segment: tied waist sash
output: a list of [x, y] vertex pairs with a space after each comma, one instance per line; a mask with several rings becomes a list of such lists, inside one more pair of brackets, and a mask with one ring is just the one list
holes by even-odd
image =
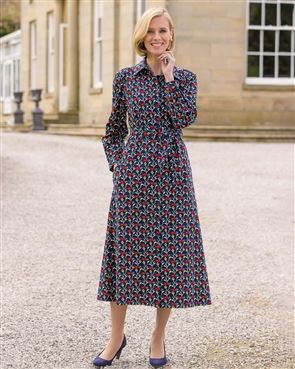
[[[170, 186], [173, 188], [177, 182], [177, 181], [181, 180], [182, 175], [181, 164], [181, 157], [183, 156], [182, 145], [181, 145], [183, 134], [182, 129], [177, 129], [169, 127], [164, 127], [146, 128], [148, 127], [140, 128], [136, 128], [132, 127], [130, 130], [130, 134], [127, 143], [127, 145], [129, 140], [130, 144], [133, 139], [137, 140], [140, 139], [140, 141], [145, 138], [148, 139], [154, 139], [158, 141], [164, 140], [161, 146], [162, 150], [161, 160], [162, 164], [158, 163], [160, 165], [161, 171], [164, 176], [168, 175], [170, 182]], [[162, 171], [166, 168], [167, 171]]]
[[181, 129], [176, 129], [169, 127], [161, 127], [149, 128], [145, 127], [141, 128], [136, 128], [132, 127], [130, 131], [130, 138], [136, 136], [136, 137], [163, 138], [182, 138], [183, 134]]

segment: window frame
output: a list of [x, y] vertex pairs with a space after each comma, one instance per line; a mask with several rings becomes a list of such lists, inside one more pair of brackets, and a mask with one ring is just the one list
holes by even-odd
[[[294, 62], [295, 54], [295, 6], [294, 1], [290, 0], [246, 0], [246, 38], [245, 45], [246, 43], [245, 74], [245, 83], [248, 85], [282, 85], [284, 86], [295, 85], [294, 71], [295, 67], [295, 60]], [[279, 25], [280, 15], [280, 4], [290, 4], [294, 5], [293, 12], [293, 26], [283, 26]], [[276, 4], [277, 8], [277, 21], [275, 26], [263, 25], [265, 18], [265, 4]], [[291, 31], [291, 52], [282, 52], [278, 50], [279, 45], [279, 41], [278, 39], [280, 30], [287, 31]], [[278, 60], [279, 56], [283, 56], [285, 55], [290, 55], [290, 73], [291, 77], [278, 77], [278, 73], [279, 65]], [[263, 69], [263, 55], [269, 55], [274, 56], [274, 77], [262, 77]], [[275, 52], [267, 52], [263, 51], [264, 31], [275, 31]], [[261, 25], [250, 25], [250, 3], [256, 3], [261, 4]], [[259, 77], [248, 77], [248, 55], [257, 55], [259, 58]], [[260, 38], [259, 51], [248, 51], [249, 34], [249, 30], [260, 30]]]

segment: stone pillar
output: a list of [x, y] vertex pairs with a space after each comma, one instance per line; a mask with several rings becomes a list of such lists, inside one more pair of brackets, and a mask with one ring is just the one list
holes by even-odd
[[78, 80], [78, 71], [79, 59], [78, 61], [79, 54], [78, 49], [79, 45], [78, 40], [78, 0], [69, 0], [67, 6], [68, 4], [68, 14], [67, 21], [68, 19], [67, 41], [67, 60], [68, 62], [66, 66], [67, 79], [68, 91], [68, 112], [76, 112], [78, 109], [78, 98], [79, 96], [78, 91], [79, 87]]

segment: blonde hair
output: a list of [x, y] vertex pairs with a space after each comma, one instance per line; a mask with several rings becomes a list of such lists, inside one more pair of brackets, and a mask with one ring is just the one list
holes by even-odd
[[141, 56], [147, 55], [147, 51], [144, 45], [144, 38], [147, 33], [149, 25], [152, 19], [157, 16], [162, 16], [162, 15], [166, 17], [169, 23], [169, 28], [172, 35], [172, 40], [169, 45], [168, 50], [173, 50], [175, 46], [174, 27], [173, 21], [170, 15], [166, 9], [161, 7], [154, 7], [146, 10], [137, 22], [134, 30], [133, 37], [133, 45], [135, 52]]

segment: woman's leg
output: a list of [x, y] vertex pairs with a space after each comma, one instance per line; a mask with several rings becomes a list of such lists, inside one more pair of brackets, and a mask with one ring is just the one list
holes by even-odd
[[157, 308], [156, 320], [156, 324], [154, 329], [152, 333], [151, 346], [151, 352], [150, 356], [153, 358], [160, 358], [164, 357], [164, 348], [163, 341], [165, 337], [165, 329], [171, 312], [172, 308]]
[[124, 326], [127, 308], [128, 305], [119, 305], [112, 301], [110, 302], [111, 312], [111, 321], [112, 323], [111, 336], [103, 352], [98, 356], [108, 360], [112, 359], [120, 347], [124, 336]]

